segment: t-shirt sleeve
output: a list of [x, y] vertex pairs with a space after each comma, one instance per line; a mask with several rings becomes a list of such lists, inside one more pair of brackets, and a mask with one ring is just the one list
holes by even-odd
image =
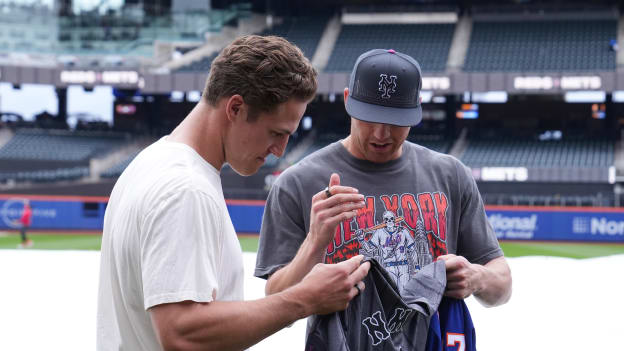
[[466, 257], [470, 262], [480, 264], [485, 264], [493, 259], [503, 255], [494, 231], [487, 218], [483, 202], [476, 183], [468, 167], [459, 163], [458, 168], [461, 196], [461, 208], [458, 239], [457, 254]]
[[[302, 205], [296, 196], [296, 185], [292, 174], [283, 173], [278, 179], [269, 192], [264, 212], [260, 234], [256, 265], [254, 275], [260, 278], [267, 279], [271, 274], [291, 261], [306, 237], [306, 233]], [[311, 198], [303, 201], [311, 201]]]
[[196, 190], [182, 190], [163, 197], [145, 217], [141, 230], [141, 255], [140, 259], [145, 309], [161, 304], [179, 302], [187, 300], [199, 302], [211, 302], [219, 288], [217, 277], [222, 228], [222, 214], [214, 200], [206, 194]]

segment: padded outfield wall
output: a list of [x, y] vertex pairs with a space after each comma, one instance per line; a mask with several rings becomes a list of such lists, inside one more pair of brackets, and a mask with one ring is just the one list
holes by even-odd
[[[573, 241], [602, 242], [624, 242], [624, 208], [511, 206], [486, 206], [488, 217], [499, 239], [506, 240]], [[101, 231], [108, 197], [6, 195], [0, 195], [0, 230], [17, 230], [18, 225], [14, 223], [22, 214], [22, 199], [26, 198], [30, 200], [33, 213], [32, 230], [49, 231]], [[235, 229], [239, 233], [259, 233], [265, 202], [252, 200], [226, 200]]]

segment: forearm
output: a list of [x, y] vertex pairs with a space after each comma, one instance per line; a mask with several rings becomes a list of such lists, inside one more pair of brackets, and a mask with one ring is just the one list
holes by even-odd
[[199, 303], [189, 301], [159, 305], [149, 309], [152, 321], [164, 350], [241, 350], [254, 344], [299, 319], [314, 314], [326, 314], [346, 309], [350, 301], [366, 287], [362, 281], [371, 267], [368, 262], [362, 264], [363, 256], [359, 255], [340, 263], [329, 265], [316, 265], [306, 276], [302, 282], [283, 291], [255, 301], [231, 302], [216, 301], [208, 303]]
[[326, 248], [315, 244], [308, 235], [304, 241], [292, 261], [287, 265], [277, 271], [270, 276], [265, 287], [265, 291], [266, 295], [274, 294], [282, 291], [300, 282], [316, 264], [323, 262]]
[[282, 293], [273, 295], [260, 300], [231, 302], [223, 301], [215, 301], [208, 303], [188, 303], [182, 307], [178, 306], [172, 308], [186, 308], [185, 313], [174, 314], [176, 319], [162, 323], [165, 327], [160, 329], [160, 339], [165, 350], [243, 350], [301, 318], [305, 317], [307, 313], [304, 307], [294, 296], [293, 288]]
[[481, 272], [480, 287], [474, 294], [481, 304], [487, 307], [492, 307], [504, 304], [510, 299], [512, 290], [512, 281], [510, 269], [503, 255], [480, 267]]

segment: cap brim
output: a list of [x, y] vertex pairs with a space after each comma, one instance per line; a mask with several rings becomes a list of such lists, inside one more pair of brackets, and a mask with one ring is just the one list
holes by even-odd
[[413, 108], [400, 108], [383, 106], [375, 104], [366, 103], [349, 96], [346, 105], [346, 111], [351, 117], [368, 122], [389, 124], [399, 126], [415, 126], [421, 122], [422, 118], [422, 109], [420, 105]]

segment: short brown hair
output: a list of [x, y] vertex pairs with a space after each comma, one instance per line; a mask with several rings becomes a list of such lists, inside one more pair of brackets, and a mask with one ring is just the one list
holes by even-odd
[[269, 36], [247, 35], [239, 38], [223, 49], [219, 55], [213, 61], [203, 94], [204, 98], [214, 107], [221, 98], [238, 94], [242, 96], [245, 103], [250, 106], [249, 119], [254, 120], [259, 112], [272, 112], [279, 104], [294, 98], [304, 102], [310, 100], [314, 97], [317, 88], [316, 71], [298, 47], [283, 38], [275, 36]]

